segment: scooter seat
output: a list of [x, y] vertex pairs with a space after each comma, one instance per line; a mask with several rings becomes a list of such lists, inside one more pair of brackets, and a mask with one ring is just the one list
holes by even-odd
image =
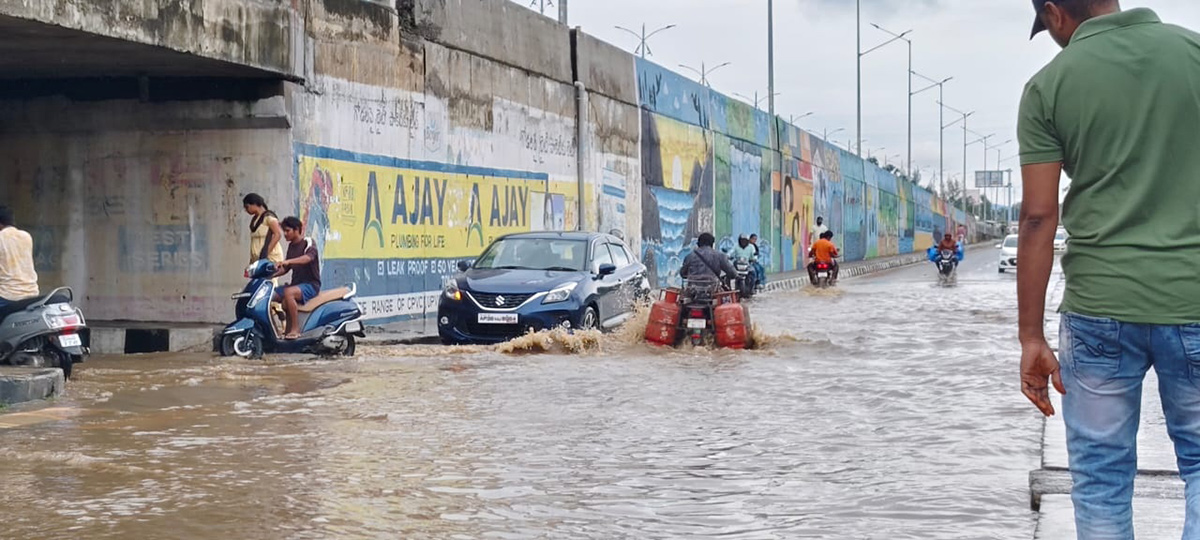
[[298, 308], [298, 312], [308, 313], [314, 311], [322, 305], [335, 301], [343, 299], [347, 294], [351, 292], [351, 288], [342, 287], [340, 288], [323, 291], [303, 305]]
[[32, 297], [13, 302], [3, 308], [0, 308], [0, 321], [12, 314], [25, 310], [30, 306], [43, 300], [46, 300], [45, 304], [65, 303], [70, 302], [71, 298], [67, 294], [57, 291], [48, 295]]

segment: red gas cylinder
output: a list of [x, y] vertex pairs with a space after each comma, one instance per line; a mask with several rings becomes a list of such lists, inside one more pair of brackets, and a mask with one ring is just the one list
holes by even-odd
[[745, 349], [751, 345], [752, 337], [749, 317], [746, 309], [740, 303], [724, 303], [714, 308], [714, 319], [716, 343], [720, 347], [734, 349]]
[[678, 291], [668, 290], [663, 293], [663, 298], [655, 303], [651, 309], [645, 335], [646, 342], [669, 346], [675, 345], [682, 308], [678, 303]]

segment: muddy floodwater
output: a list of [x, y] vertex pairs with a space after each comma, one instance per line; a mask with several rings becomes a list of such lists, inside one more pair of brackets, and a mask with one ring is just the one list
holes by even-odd
[[0, 431], [0, 538], [260, 539], [455, 538], [633, 538], [1028, 539], [1033, 530], [1026, 475], [1038, 465], [1041, 421], [1018, 393], [1014, 280], [997, 274], [990, 250], [965, 263], [957, 288], [938, 288], [932, 268], [920, 267], [845, 283], [835, 291], [783, 293], [752, 303], [753, 319], [768, 338], [765, 350], [740, 352], [668, 351], [642, 346], [631, 333], [584, 338], [568, 347], [546, 342], [506, 349], [421, 347], [363, 348], [355, 359], [333, 360], [287, 357], [255, 362], [192, 355], [96, 358], [80, 367], [65, 396], [48, 405], [40, 420]]

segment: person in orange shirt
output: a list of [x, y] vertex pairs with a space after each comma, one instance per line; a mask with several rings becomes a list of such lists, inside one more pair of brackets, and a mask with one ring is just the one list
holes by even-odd
[[818, 262], [829, 263], [832, 267], [832, 272], [833, 282], [837, 282], [839, 271], [839, 266], [836, 259], [839, 255], [836, 246], [832, 241], [834, 235], [832, 231], [825, 231], [820, 235], [820, 239], [815, 242], [810, 250], [809, 256], [814, 260], [809, 264], [808, 269], [810, 280], [815, 286], [816, 282], [816, 266]]

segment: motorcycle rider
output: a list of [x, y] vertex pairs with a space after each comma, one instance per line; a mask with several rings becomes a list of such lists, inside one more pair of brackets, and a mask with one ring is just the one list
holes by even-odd
[[758, 234], [751, 234], [749, 240], [754, 249], [755, 255], [752, 265], [756, 273], [758, 286], [760, 289], [764, 287], [766, 283], [766, 277], [765, 268], [759, 260], [760, 252], [758, 245]]
[[287, 258], [279, 264], [275, 277], [279, 277], [291, 271], [292, 275], [291, 283], [276, 294], [275, 301], [282, 302], [286, 315], [286, 322], [284, 339], [292, 340], [300, 337], [298, 326], [298, 314], [299, 306], [305, 304], [319, 294], [321, 286], [319, 257], [314, 239], [303, 237], [303, 225], [297, 217], [289, 216], [282, 221], [281, 226], [284, 236], [288, 243]]
[[757, 251], [756, 247], [752, 245], [749, 238], [744, 233], [738, 237], [738, 245], [732, 249], [732, 260], [745, 260], [750, 267], [750, 270], [754, 277], [755, 281], [755, 288], [757, 288], [757, 272], [754, 270], [753, 265], [757, 258]]
[[[823, 217], [818, 216], [815, 220], [815, 226], [812, 233], [816, 238], [818, 242], [824, 235], [829, 229], [824, 223]], [[815, 240], [813, 243], [815, 244]]]
[[696, 248], [685, 257], [679, 275], [686, 280], [697, 281], [707, 280], [722, 281], [722, 273], [726, 279], [732, 279], [736, 277], [736, 271], [726, 254], [714, 249], [715, 237], [710, 233], [705, 232], [699, 235]]
[[816, 286], [817, 280], [817, 274], [816, 267], [818, 263], [826, 263], [831, 266], [832, 276], [832, 282], [836, 282], [839, 274], [840, 268], [836, 260], [839, 255], [836, 246], [832, 240], [834, 236], [833, 231], [825, 231], [813, 245], [809, 254], [814, 260], [808, 265], [808, 271], [811, 283]]
[[955, 254], [954, 265], [957, 266], [958, 264], [957, 254], [959, 245], [957, 241], [956, 242], [950, 233], [945, 233], [937, 247], [938, 252], [945, 251], [950, 251]]
[[33, 247], [31, 235], [15, 226], [12, 210], [6, 206], [0, 206], [0, 318], [5, 315], [4, 311], [15, 302], [39, 296], [38, 279], [33, 260]]

